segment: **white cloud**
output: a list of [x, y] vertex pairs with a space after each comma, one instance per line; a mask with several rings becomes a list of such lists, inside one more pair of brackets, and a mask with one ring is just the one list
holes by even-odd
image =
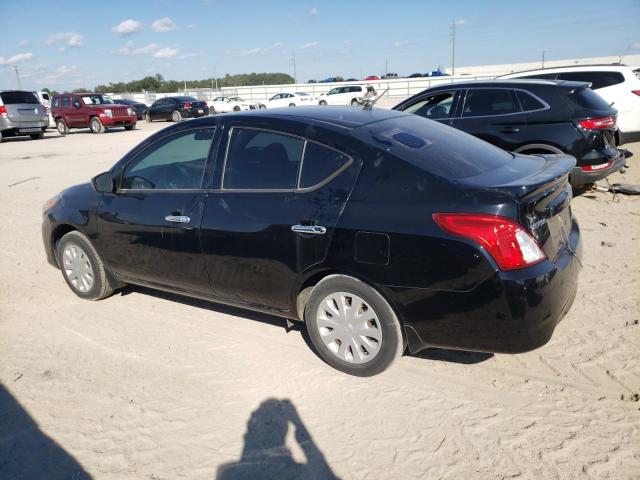
[[20, 42], [19, 45], [22, 48], [29, 48], [31, 47], [31, 43], [30, 41], [25, 39]]
[[158, 50], [153, 55], [154, 58], [167, 59], [172, 58], [178, 55], [179, 53], [179, 49], [177, 48], [167, 48], [169, 47]]
[[6, 59], [0, 55], [0, 66], [11, 65], [20, 63], [26, 61], [30, 60], [35, 56], [30, 52], [20, 53]]
[[317, 16], [319, 12], [317, 7], [314, 6], [309, 12], [309, 16], [313, 17]]
[[392, 47], [397, 48], [409, 45], [411, 43], [407, 41], [396, 41], [392, 43]]
[[466, 24], [467, 22], [467, 20], [465, 19], [460, 19], [458, 20], [457, 20], [453, 23], [457, 26], [460, 26]]
[[128, 41], [124, 46], [117, 50], [112, 53], [124, 56], [134, 56], [148, 54], [152, 53], [158, 49], [158, 45], [154, 43], [148, 44], [142, 47], [134, 47], [134, 43], [132, 41]]
[[198, 57], [201, 55], [201, 52], [193, 52], [189, 53], [182, 54], [177, 58], [182, 59], [186, 59]]
[[61, 32], [50, 34], [45, 41], [45, 46], [51, 46], [55, 44], [62, 43], [62, 44], [58, 49], [62, 52], [69, 48], [78, 48], [83, 47], [84, 43], [84, 36], [77, 33], [69, 31], [71, 32]]
[[303, 44], [298, 48], [302, 49], [305, 49], [317, 47], [315, 46], [319, 45], [319, 43], [318, 41], [314, 41]]
[[176, 25], [171, 18], [167, 17], [162, 18], [154, 21], [152, 25], [153, 30], [159, 33], [163, 33], [178, 29]]
[[130, 36], [142, 30], [144, 25], [140, 22], [132, 19], [128, 19], [123, 21], [117, 25], [111, 28], [112, 32], [113, 32], [119, 36]]
[[50, 82], [56, 80], [60, 78], [76, 72], [78, 66], [74, 65], [70, 66], [66, 65], [61, 65], [51, 73], [44, 78], [45, 82]]

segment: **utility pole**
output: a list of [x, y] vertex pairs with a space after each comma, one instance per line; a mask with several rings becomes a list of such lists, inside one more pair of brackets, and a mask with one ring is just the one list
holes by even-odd
[[544, 68], [545, 60], [545, 50], [543, 50], [542, 53], [542, 67], [540, 68]]
[[14, 65], [14, 69], [16, 74], [18, 87], [18, 91], [22, 89], [21, 84], [21, 82], [19, 74], [19, 69], [18, 65]]
[[214, 66], [214, 70], [215, 84], [215, 88], [217, 92], [218, 90], [218, 85], [217, 72], [217, 68], [218, 67]]
[[294, 84], [297, 84], [297, 73], [296, 64], [295, 49], [292, 54], [292, 59], [294, 75]]
[[385, 77], [387, 76], [388, 72], [388, 59], [385, 59]]
[[455, 61], [456, 39], [456, 21], [453, 21], [451, 26], [452, 32], [452, 76], [456, 75], [455, 74]]

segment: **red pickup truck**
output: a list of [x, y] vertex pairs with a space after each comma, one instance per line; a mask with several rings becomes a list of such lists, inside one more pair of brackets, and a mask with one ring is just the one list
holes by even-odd
[[134, 109], [126, 105], [115, 103], [109, 96], [99, 93], [78, 93], [76, 94], [64, 94], [53, 97], [51, 104], [51, 113], [59, 133], [64, 136], [68, 133], [70, 128], [90, 128], [92, 133], [103, 133], [106, 128], [123, 126], [125, 130], [132, 130], [136, 127], [137, 116]]

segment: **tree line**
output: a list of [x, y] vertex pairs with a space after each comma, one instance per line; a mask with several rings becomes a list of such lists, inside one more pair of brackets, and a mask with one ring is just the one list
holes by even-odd
[[[71, 93], [83, 93], [91, 91], [99, 92], [120, 93], [150, 91], [161, 93], [171, 93], [185, 88], [189, 89], [202, 88], [216, 88], [216, 79], [211, 78], [200, 80], [188, 80], [184, 81], [172, 80], [166, 80], [160, 73], [137, 80], [122, 82], [96, 85], [94, 89], [76, 88]], [[294, 83], [294, 78], [285, 73], [253, 73], [246, 74], [228, 75], [217, 78], [217, 88], [256, 85], [270, 85]], [[43, 91], [48, 91], [53, 95], [60, 93], [46, 88]]]

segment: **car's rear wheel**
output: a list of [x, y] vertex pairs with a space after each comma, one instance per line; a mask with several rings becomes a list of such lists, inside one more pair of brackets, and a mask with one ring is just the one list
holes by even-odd
[[68, 134], [69, 130], [64, 120], [60, 118], [56, 120], [56, 128], [58, 132], [61, 136], [65, 136]]
[[98, 117], [93, 117], [90, 122], [90, 129], [93, 134], [100, 134], [105, 132], [105, 128], [104, 126]]
[[1, 130], [0, 132], [0, 142], [1, 144], [3, 140], [3, 136]]
[[182, 120], [182, 116], [180, 112], [178, 111], [173, 111], [171, 115], [171, 120], [174, 122], [179, 122]]
[[64, 235], [58, 243], [57, 250], [58, 262], [66, 282], [73, 292], [79, 297], [90, 300], [100, 300], [112, 294], [114, 290], [103, 264], [97, 252], [86, 237], [78, 231], [73, 231]]
[[351, 106], [354, 107], [359, 105], [357, 100], [356, 99], [352, 99], [351, 102]]
[[152, 121], [151, 117], [149, 113], [147, 113], [146, 112], [145, 117], [147, 123], [151, 123]]
[[319, 105], [324, 106], [328, 105], [326, 104], [328, 103], [324, 100], [320, 100], [322, 101], [319, 101]]
[[380, 293], [360, 280], [344, 275], [330, 275], [317, 284], [312, 291], [306, 304], [304, 316], [310, 338], [320, 357], [330, 365], [346, 373], [358, 376], [370, 376], [378, 374], [388, 368], [403, 352], [403, 338], [399, 322], [393, 309]]
[[136, 128], [136, 124], [135, 123], [133, 124], [124, 126], [125, 130], [130, 131], [135, 129]]
[[291, 103], [290, 102], [289, 107], [294, 107], [297, 105], [295, 103]]
[[42, 139], [44, 136], [44, 132], [39, 132], [41, 133], [30, 134], [30, 138], [34, 140]]
[[236, 112], [237, 112], [241, 110], [239, 106], [236, 106], [232, 109]]

